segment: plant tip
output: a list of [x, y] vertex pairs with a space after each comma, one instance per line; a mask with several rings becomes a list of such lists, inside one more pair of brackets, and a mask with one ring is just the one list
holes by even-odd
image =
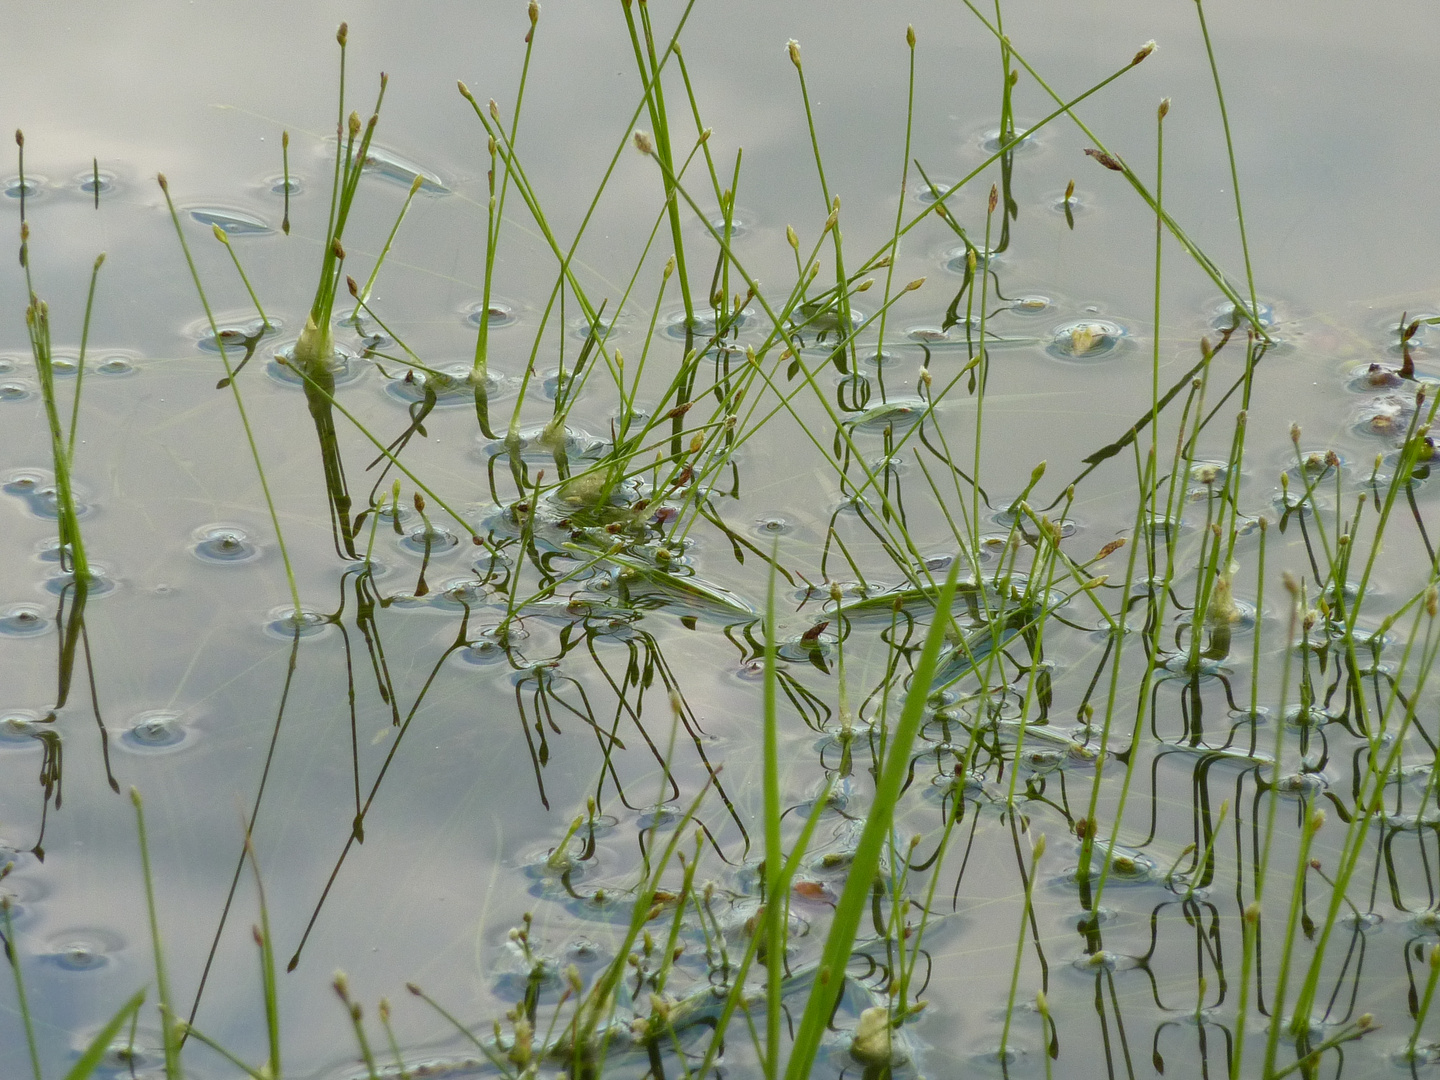
[[912, 49], [914, 49], [916, 42], [916, 37], [913, 25], [907, 25], [906, 38], [907, 46]]
[[529, 20], [532, 27], [537, 24], [540, 12], [540, 5], [537, 0], [530, 0], [527, 11]]
[[1167, 97], [1160, 102], [1157, 112], [1158, 118], [1162, 120], [1167, 116], [1170, 109], [1171, 99]]
[[1145, 60], [1157, 47], [1155, 40], [1150, 40], [1145, 43], [1132, 59], [1131, 66], [1138, 64]]
[[346, 46], [348, 38], [348, 23], [342, 21], [337, 30], [336, 37], [337, 43], [343, 48]]
[[786, 48], [791, 61], [798, 70], [802, 70], [800, 46], [797, 40], [792, 38], [787, 43]]
[[488, 110], [492, 119], [498, 121], [499, 117], [499, 109], [498, 104], [492, 97], [488, 102]]
[[1093, 158], [1108, 170], [1123, 172], [1125, 167], [1114, 157], [1108, 153], [1094, 148], [1085, 148], [1083, 153]]
[[648, 134], [642, 131], [637, 130], [634, 134], [633, 141], [636, 148], [643, 154], [648, 156], [652, 154], [654, 149], [652, 140]]

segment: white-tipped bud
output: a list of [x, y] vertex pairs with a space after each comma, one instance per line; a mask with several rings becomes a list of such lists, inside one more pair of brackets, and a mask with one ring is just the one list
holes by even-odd
[[212, 230], [213, 234], [218, 241], [228, 246], [228, 237], [224, 230], [217, 224], [212, 224]]
[[1158, 119], [1162, 120], [1167, 116], [1170, 109], [1171, 99], [1167, 97], [1160, 102], [1157, 112]]
[[528, 16], [532, 27], [537, 24], [540, 12], [540, 5], [537, 0], [530, 0], [528, 7]]
[[926, 281], [926, 277], [921, 277], [908, 282], [904, 289], [905, 292], [914, 291], [922, 287]]
[[791, 61], [798, 70], [802, 68], [800, 45], [797, 40], [791, 38], [787, 43], [787, 51]]
[[667, 260], [663, 272], [663, 279], [668, 280], [672, 275], [675, 269], [676, 263], [673, 253]]
[[799, 241], [796, 233], [792, 226], [787, 224], [786, 229], [786, 238], [792, 248], [798, 251]]
[[906, 40], [908, 48], [914, 49], [916, 42], [916, 37], [913, 25], [907, 25]]
[[498, 121], [499, 117], [499, 109], [498, 104], [492, 97], [488, 102], [488, 110], [492, 119]]
[[1132, 66], [1142, 62], [1156, 49], [1157, 45], [1153, 39], [1145, 43], [1135, 55], [1131, 62]]
[[637, 130], [634, 134], [633, 139], [634, 145], [641, 153], [648, 156], [653, 154], [654, 147], [651, 138], [648, 133]]
[[855, 287], [855, 293], [862, 293], [869, 290], [874, 284], [874, 278], [867, 278]]

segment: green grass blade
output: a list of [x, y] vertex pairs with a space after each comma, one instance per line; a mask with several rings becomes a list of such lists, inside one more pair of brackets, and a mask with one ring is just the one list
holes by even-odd
[[940, 595], [936, 611], [890, 744], [877, 786], [874, 803], [856, 849], [846, 884], [839, 900], [822, 955], [820, 971], [796, 1033], [785, 1077], [789, 1080], [805, 1080], [810, 1076], [818, 1049], [842, 989], [851, 949], [862, 917], [868, 905], [871, 888], [891, 827], [893, 812], [907, 777], [911, 748], [922, 723], [930, 685], [950, 622], [949, 614], [962, 562], [956, 559]]
[[87, 1080], [106, 1055], [112, 1041], [124, 1025], [138, 1010], [145, 998], [147, 991], [142, 989], [132, 996], [95, 1036], [80, 1057], [66, 1074], [64, 1080]]

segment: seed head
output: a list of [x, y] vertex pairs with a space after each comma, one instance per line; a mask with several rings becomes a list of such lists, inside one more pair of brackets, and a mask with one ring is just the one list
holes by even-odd
[[540, 11], [540, 6], [537, 0], [530, 0], [528, 7], [528, 15], [531, 26], [535, 26], [538, 22]]
[[1145, 43], [1135, 55], [1131, 62], [1131, 66], [1137, 65], [1143, 61], [1158, 47], [1153, 39]]
[[800, 46], [797, 40], [791, 38], [787, 43], [786, 47], [790, 58], [793, 64], [798, 70], [802, 70]]
[[637, 130], [634, 134], [633, 139], [635, 147], [643, 154], [648, 156], [653, 154], [654, 148], [651, 138], [647, 133]]
[[926, 280], [926, 277], [920, 277], [909, 282], [905, 287], [904, 292], [914, 291], [922, 287]]
[[1123, 172], [1125, 167], [1114, 157], [1108, 153], [1094, 148], [1085, 148], [1084, 153], [1093, 158], [1104, 167], [1112, 171]]
[[906, 41], [909, 48], [914, 49], [916, 42], [916, 37], [913, 25], [908, 25], [906, 33]]
[[348, 23], [342, 22], [337, 29], [336, 38], [338, 44], [343, 48], [346, 46], [348, 37]]
[[794, 250], [798, 251], [798, 247], [799, 243], [797, 234], [791, 225], [787, 224], [786, 229], [786, 236], [787, 240]]
[[1157, 115], [1158, 119], [1163, 120], [1169, 112], [1171, 99], [1167, 97], [1162, 100], [1158, 108]]

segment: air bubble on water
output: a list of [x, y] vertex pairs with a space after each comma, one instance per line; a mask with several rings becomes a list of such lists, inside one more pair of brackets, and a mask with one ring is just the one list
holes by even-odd
[[326, 631], [331, 625], [329, 619], [320, 613], [309, 609], [301, 608], [298, 612], [292, 607], [286, 606], [273, 609], [269, 614], [264, 628], [268, 634], [288, 641], [296, 637], [312, 637]]
[[114, 377], [134, 374], [137, 369], [134, 363], [127, 357], [120, 355], [110, 355], [96, 365], [97, 372], [104, 375]]
[[196, 542], [192, 550], [203, 561], [217, 563], [235, 563], [251, 561], [258, 556], [260, 548], [248, 538], [244, 530], [237, 526], [225, 524], [210, 524], [195, 530], [193, 536]]
[[794, 531], [795, 527], [792, 522], [780, 515], [766, 515], [756, 520], [755, 531], [763, 536], [779, 536], [788, 535]]
[[[1022, 133], [1030, 126], [1017, 120], [1011, 133], [1006, 141], [1014, 144], [1011, 148], [1011, 152], [1027, 152], [1038, 150], [1042, 144], [1036, 135], [1023, 135]], [[985, 130], [979, 136], [980, 148], [988, 154], [999, 153], [1005, 144], [1001, 138], [1001, 131], [998, 127]]]
[[[265, 183], [270, 193], [283, 197], [286, 193], [286, 177], [282, 174], [270, 178]], [[288, 178], [289, 193], [292, 197], [302, 194], [304, 190], [304, 184], [302, 178], [292, 174]]]
[[66, 971], [77, 972], [98, 970], [109, 964], [114, 953], [118, 952], [122, 946], [121, 938], [111, 932], [92, 928], [84, 928], [66, 931], [51, 937], [45, 944], [45, 955], [50, 962]]
[[[360, 378], [370, 367], [352, 350], [336, 343], [326, 367], [336, 387], [349, 384]], [[267, 374], [277, 382], [288, 386], [303, 387], [305, 379], [293, 365], [295, 342], [291, 342], [275, 350], [274, 358], [266, 367]]]
[[[519, 319], [517, 305], [507, 300], [503, 300], [492, 297], [488, 306], [489, 315], [488, 322], [489, 329], [499, 329], [514, 325]], [[478, 327], [486, 305], [481, 301], [472, 304], [465, 309], [464, 314], [465, 319], [470, 325]]]
[[[1216, 305], [1212, 311], [1211, 324], [1213, 329], [1224, 330], [1237, 324], [1237, 309], [1233, 302], [1225, 301]], [[1257, 322], [1267, 331], [1276, 325], [1276, 314], [1273, 304], [1260, 302], [1257, 309]], [[1244, 311], [1248, 309], [1248, 304], [1246, 308], [1241, 308], [1238, 320], [1238, 330], [1250, 325]]]
[[26, 603], [19, 603], [0, 608], [0, 633], [8, 636], [25, 637], [33, 636], [43, 633], [50, 628], [51, 623], [39, 606]]
[[[248, 320], [217, 323], [220, 340], [224, 344], [227, 357], [237, 358], [243, 354], [245, 340], [256, 336], [269, 337], [278, 333], [282, 327], [282, 322], [272, 319], [268, 321], [256, 317]], [[188, 331], [202, 351], [216, 353], [220, 350], [208, 319], [191, 327]]]
[[367, 151], [363, 166], [364, 172], [410, 186], [418, 176], [421, 180], [420, 191], [428, 194], [439, 195], [449, 194], [450, 190], [438, 175], [425, 169], [395, 152], [372, 144]]
[[1050, 297], [1036, 294], [1017, 297], [1011, 302], [1009, 310], [1017, 315], [1030, 316], [1044, 313], [1052, 307]]
[[187, 210], [191, 218], [202, 225], [217, 227], [229, 237], [266, 234], [273, 231], [268, 223], [260, 217], [241, 210], [215, 207], [197, 207]]
[[[912, 197], [919, 203], [929, 206], [938, 202], [940, 197], [952, 188], [956, 182], [953, 178], [933, 176], [928, 184], [923, 177], [911, 184]], [[950, 195], [946, 202], [947, 208], [953, 208], [958, 201], [959, 191]]]
[[[429, 372], [417, 369], [405, 369], [404, 374], [387, 380], [385, 388], [389, 395], [407, 404], [426, 401], [429, 393], [433, 391], [435, 407], [475, 405], [475, 372], [471, 364], [455, 364]], [[499, 375], [487, 373], [485, 380], [486, 393], [492, 398], [507, 387]]]
[[0, 383], [0, 403], [26, 401], [35, 395], [35, 390], [24, 381], [12, 380]]
[[[689, 325], [693, 339], [699, 344], [715, 336], [717, 332], [716, 316], [713, 311], [696, 312]], [[675, 340], [685, 341], [687, 328], [687, 313], [682, 309], [662, 314], [661, 321], [665, 335]], [[747, 307], [742, 309], [738, 314], [732, 310], [726, 313], [720, 324], [725, 327], [725, 333], [730, 334], [743, 329], [757, 319], [756, 309]]]
[[[734, 239], [743, 236], [752, 230], [757, 220], [757, 216], [742, 208], [732, 208], [730, 216], [730, 238]], [[705, 216], [706, 220], [718, 235], [724, 236], [725, 230], [725, 221], [723, 213], [717, 208], [709, 211]]]
[[947, 250], [942, 257], [942, 266], [949, 272], [962, 275], [967, 272], [970, 256], [970, 252], [974, 252], [977, 270], [1000, 263], [1003, 257], [997, 252], [984, 250], [978, 246], [961, 246]]
[[82, 193], [93, 197], [98, 192], [103, 194], [113, 191], [117, 184], [117, 177], [112, 173], [103, 170], [96, 173], [93, 169], [77, 174], [73, 179]]
[[0, 746], [34, 746], [35, 735], [47, 729], [39, 714], [26, 710], [6, 710], [0, 713]]
[[432, 524], [428, 528], [422, 525], [408, 532], [399, 542], [402, 548], [413, 553], [423, 555], [427, 550], [432, 558], [452, 551], [460, 546], [460, 540], [452, 531]]
[[[91, 563], [88, 568], [86, 595], [90, 600], [110, 594], [117, 588], [117, 582], [101, 564]], [[47, 577], [44, 582], [45, 589], [56, 596], [72, 593], [75, 587], [75, 576], [72, 570], [65, 570]]]
[[49, 182], [45, 177], [31, 174], [25, 176], [23, 182], [18, 175], [4, 180], [4, 192], [6, 196], [17, 199], [23, 194], [28, 201], [39, 197]]
[[121, 744], [131, 749], [143, 751], [171, 750], [184, 742], [189, 734], [189, 726], [180, 714], [164, 710], [144, 712], [136, 717], [121, 734]]
[[1123, 326], [1112, 321], [1097, 319], [1087, 319], [1063, 324], [1052, 331], [1051, 343], [1047, 347], [1047, 352], [1062, 359], [1083, 360], [1098, 359], [1114, 355], [1128, 335], [1128, 330]]

